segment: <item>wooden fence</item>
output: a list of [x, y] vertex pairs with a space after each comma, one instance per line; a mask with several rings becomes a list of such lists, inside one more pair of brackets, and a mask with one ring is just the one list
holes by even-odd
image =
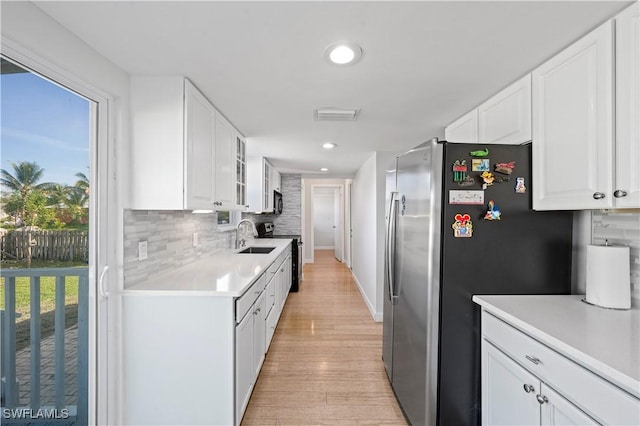
[[32, 260], [72, 261], [88, 261], [88, 231], [50, 230], [37, 230], [32, 232], [18, 231], [11, 231], [4, 235], [0, 236], [0, 244], [1, 256], [3, 260], [22, 260], [27, 258], [29, 243], [29, 233], [31, 237]]

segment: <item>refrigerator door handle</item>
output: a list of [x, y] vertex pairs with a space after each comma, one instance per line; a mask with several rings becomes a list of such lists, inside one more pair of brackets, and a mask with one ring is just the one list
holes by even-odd
[[387, 226], [387, 245], [386, 249], [387, 259], [387, 280], [389, 288], [389, 296], [392, 304], [396, 304], [398, 296], [395, 291], [395, 250], [396, 230], [396, 226], [397, 204], [399, 199], [397, 192], [392, 192], [391, 197], [389, 214], [389, 218]]

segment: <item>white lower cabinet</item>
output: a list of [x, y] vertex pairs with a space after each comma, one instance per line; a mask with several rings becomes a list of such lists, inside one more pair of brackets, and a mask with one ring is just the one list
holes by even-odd
[[482, 310], [482, 419], [484, 425], [531, 425], [587, 425], [596, 424], [635, 425], [640, 424], [640, 400], [621, 389], [596, 373], [573, 361], [568, 357], [500, 319]]
[[482, 341], [483, 374], [482, 393], [482, 425], [596, 425], [597, 423], [565, 398], [543, 383], [539, 379], [485, 340]]
[[128, 289], [123, 292], [124, 406], [123, 423], [127, 425], [160, 425], [193, 424], [240, 425], [275, 330], [290, 284], [282, 283], [282, 277], [291, 277], [283, 273], [290, 257], [290, 246], [286, 246], [273, 263], [238, 297], [210, 291], [156, 291], [152, 289]]
[[249, 401], [253, 386], [254, 368], [254, 353], [253, 349], [254, 341], [254, 333], [255, 331], [253, 314], [250, 311], [236, 327], [235, 336], [236, 342], [235, 346], [236, 352], [236, 366], [235, 370], [236, 390], [236, 418], [240, 419]]
[[257, 379], [265, 357], [266, 347], [266, 303], [265, 305], [266, 295], [264, 290], [256, 302], [254, 312], [253, 310], [254, 320], [254, 329], [253, 365], [255, 373], [255, 379]]

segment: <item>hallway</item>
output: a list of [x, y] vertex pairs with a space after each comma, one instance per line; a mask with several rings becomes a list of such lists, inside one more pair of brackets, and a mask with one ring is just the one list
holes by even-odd
[[404, 418], [392, 392], [381, 360], [382, 324], [374, 322], [348, 269], [334, 259], [332, 250], [315, 250], [315, 263], [304, 265], [304, 279], [298, 293], [290, 293], [243, 420], [243, 425], [383, 424], [406, 425]]

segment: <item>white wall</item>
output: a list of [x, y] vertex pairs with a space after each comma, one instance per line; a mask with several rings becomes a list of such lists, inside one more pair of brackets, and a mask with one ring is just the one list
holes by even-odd
[[[6, 55], [38, 69], [46, 75], [66, 76], [75, 83], [109, 99], [109, 151], [117, 160], [110, 172], [110, 187], [113, 191], [107, 216], [109, 221], [108, 238], [110, 271], [107, 278], [110, 291], [112, 295], [109, 302], [110, 336], [115, 336], [109, 341], [110, 349], [109, 370], [111, 383], [121, 383], [120, 352], [121, 321], [118, 294], [122, 287], [122, 257], [123, 242], [122, 207], [128, 196], [127, 185], [129, 120], [129, 76], [47, 15], [30, 2], [2, 2], [1, 24], [2, 52]], [[121, 424], [122, 392], [114, 385], [108, 391], [109, 407], [109, 418], [101, 417], [100, 423]], [[102, 362], [100, 368], [106, 367]]]
[[352, 270], [357, 283], [373, 318], [377, 321], [382, 321], [383, 307], [384, 263], [386, 173], [397, 153], [393, 152], [377, 152], [372, 155], [358, 171], [353, 180], [352, 193], [352, 209], [353, 249]]
[[378, 202], [376, 171], [376, 152], [360, 168], [353, 179], [352, 190], [352, 222], [353, 236], [352, 240], [353, 248], [352, 271], [364, 299], [374, 319], [378, 321], [382, 319], [382, 309], [378, 309], [378, 264], [380, 260], [377, 255], [377, 200]]

